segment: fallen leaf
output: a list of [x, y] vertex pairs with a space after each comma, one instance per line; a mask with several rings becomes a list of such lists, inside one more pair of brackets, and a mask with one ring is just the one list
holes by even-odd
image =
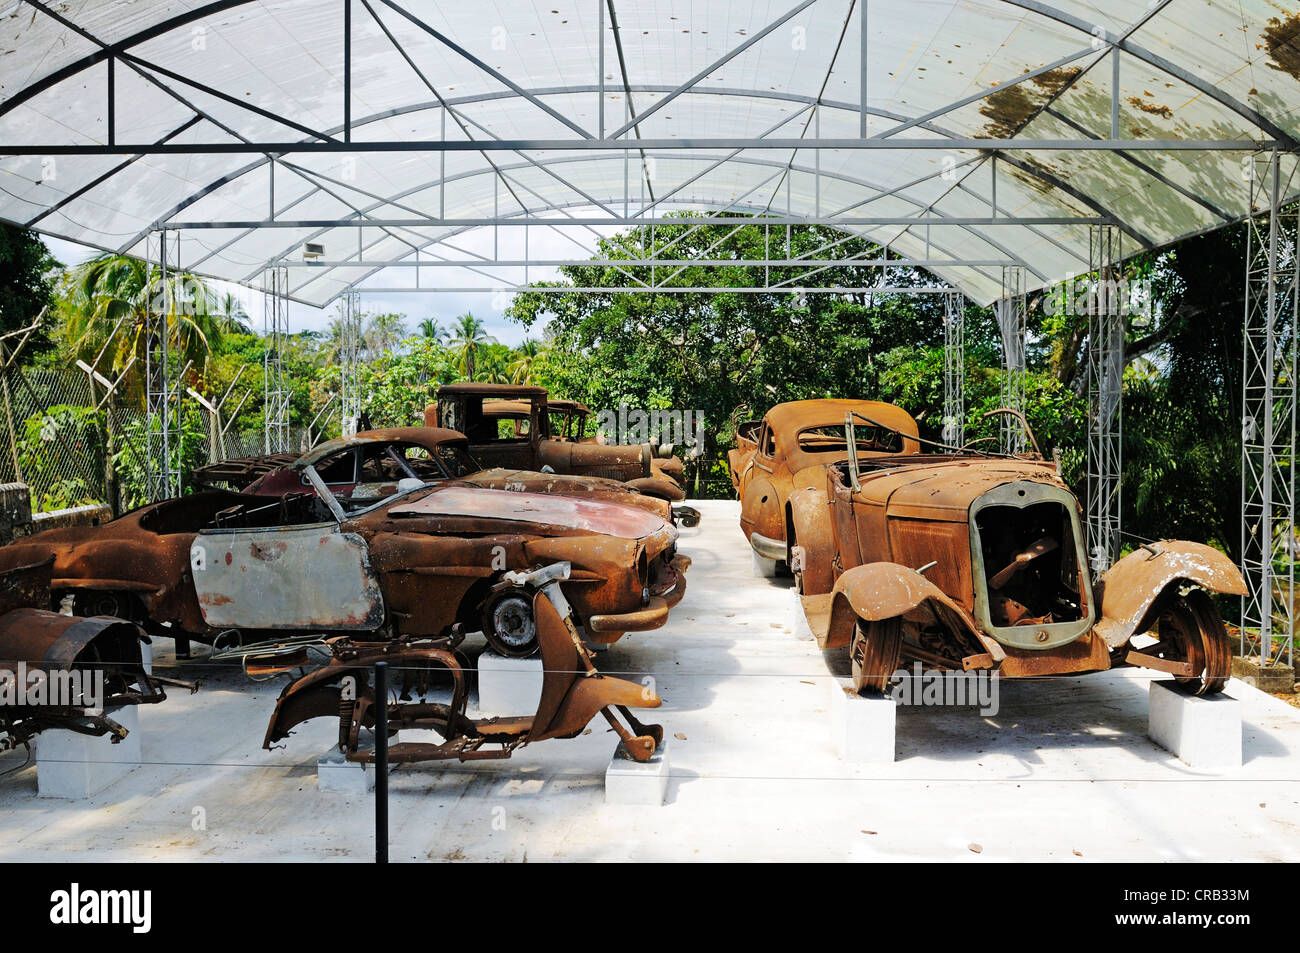
[[862, 829], [860, 833], [871, 835], [875, 835], [878, 833], [875, 831]]
[[968, 850], [974, 853], [978, 854], [982, 853], [983, 848], [980, 844], [976, 843], [972, 843], [968, 845]]
[[1082, 852], [1076, 849], [1071, 852], [1076, 856], [1082, 857], [1083, 856]]
[[800, 680], [801, 685], [802, 684], [813, 685], [816, 683], [815, 682], [807, 680]]
[[679, 732], [674, 734], [674, 736], [677, 740], [681, 740], [683, 741], [687, 740], [687, 736], [683, 733]]

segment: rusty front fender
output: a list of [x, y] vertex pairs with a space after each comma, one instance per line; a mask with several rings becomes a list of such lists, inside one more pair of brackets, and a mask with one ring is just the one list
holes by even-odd
[[842, 574], [834, 585], [831, 614], [822, 648], [846, 646], [850, 643], [855, 624], [859, 621], [875, 622], [930, 613], [945, 627], [964, 630], [981, 643], [986, 641], [962, 608], [936, 586], [915, 570], [895, 563], [880, 562], [855, 567]]
[[625, 485], [646, 496], [671, 502], [679, 502], [685, 500], [686, 494], [679, 486], [670, 479], [658, 476], [651, 476], [626, 481]]
[[1095, 588], [1100, 610], [1095, 630], [1111, 649], [1125, 644], [1132, 635], [1145, 630], [1149, 618], [1164, 594], [1172, 587], [1195, 585], [1213, 592], [1234, 595], [1246, 595], [1246, 583], [1238, 569], [1224, 554], [1206, 545], [1187, 541], [1167, 540], [1139, 549], [1122, 558], [1103, 574]]
[[802, 487], [792, 492], [789, 499], [789, 521], [786, 537], [791, 550], [790, 563], [792, 570], [797, 562], [802, 577], [803, 595], [817, 595], [830, 592], [833, 585], [834, 536], [825, 489]]

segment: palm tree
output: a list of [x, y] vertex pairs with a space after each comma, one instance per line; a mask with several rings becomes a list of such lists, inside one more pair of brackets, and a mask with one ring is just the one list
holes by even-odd
[[484, 323], [468, 312], [458, 317], [449, 342], [458, 358], [461, 372], [472, 382], [475, 378], [475, 361], [476, 351], [484, 345], [496, 342], [494, 338], [486, 334]]
[[448, 334], [447, 330], [442, 327], [437, 319], [431, 317], [422, 320], [417, 327], [417, 333], [426, 340], [441, 344], [446, 342]]
[[376, 354], [393, 350], [406, 338], [405, 316], [401, 314], [388, 313], [374, 315], [365, 331], [365, 341], [371, 352]]
[[107, 252], [69, 270], [57, 307], [62, 320], [62, 333], [71, 352], [90, 363], [102, 354], [109, 356], [112, 370], [119, 373], [134, 357], [136, 362], [127, 378], [137, 383], [144, 377], [150, 314], [161, 312], [169, 351], [179, 366], [191, 361], [196, 374], [201, 374], [223, 333], [246, 329], [239, 306], [232, 317], [218, 294], [201, 279], [184, 272], [169, 273], [164, 282], [160, 270], [138, 259]]
[[544, 347], [540, 342], [526, 338], [516, 350], [508, 367], [510, 374], [510, 383], [518, 385], [532, 384], [535, 367], [537, 360], [544, 352]]

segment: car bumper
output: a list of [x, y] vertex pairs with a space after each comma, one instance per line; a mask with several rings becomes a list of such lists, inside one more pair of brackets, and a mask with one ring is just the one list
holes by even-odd
[[615, 641], [621, 634], [632, 631], [647, 631], [662, 627], [667, 621], [669, 610], [681, 601], [686, 591], [686, 580], [685, 573], [691, 563], [689, 557], [678, 555], [672, 561], [671, 565], [676, 574], [676, 582], [667, 592], [651, 597], [646, 606], [630, 612], [592, 615], [586, 621], [586, 628], [596, 641]]

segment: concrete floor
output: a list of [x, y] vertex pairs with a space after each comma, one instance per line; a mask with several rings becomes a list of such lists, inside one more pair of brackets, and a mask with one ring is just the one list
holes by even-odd
[[[1300, 860], [1300, 711], [1234, 680], [1227, 690], [1242, 702], [1244, 766], [1229, 772], [1194, 771], [1146, 738], [1148, 674], [1137, 670], [1031, 682], [1001, 682], [1001, 713], [985, 719], [974, 709], [899, 709], [897, 763], [870, 767], [845, 765], [832, 751], [827, 712], [831, 676], [846, 674], [844, 651], [823, 653], [791, 632], [789, 580], [755, 579], [737, 523], [737, 503], [702, 502], [703, 524], [684, 533], [680, 548], [694, 559], [688, 594], [664, 630], [628, 636], [597, 660], [602, 670], [652, 675], [667, 704], [657, 714], [670, 740], [671, 779], [664, 808], [605, 806], [602, 777], [615, 741], [600, 723], [578, 740], [539, 742], [504, 762], [404, 766], [390, 775], [392, 860], [686, 860], [1205, 861]], [[34, 767], [0, 778], [0, 860], [370, 860], [373, 856], [372, 800], [317, 792], [315, 762], [335, 734], [332, 720], [306, 724], [280, 751], [262, 751], [261, 738], [281, 681], [252, 685], [237, 671], [176, 662], [160, 644], [159, 671], [207, 680], [198, 695], [177, 694], [141, 714], [144, 765], [85, 803], [37, 799]], [[0, 770], [21, 762], [21, 755], [7, 755]], [[199, 807], [207, 829], [194, 829]]]

